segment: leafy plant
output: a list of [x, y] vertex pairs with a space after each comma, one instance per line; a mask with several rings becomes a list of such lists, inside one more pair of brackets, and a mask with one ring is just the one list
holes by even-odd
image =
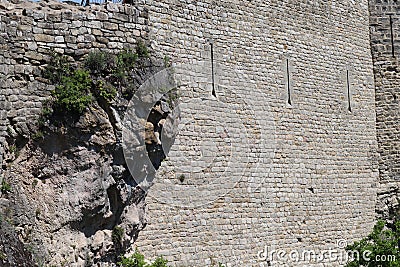
[[36, 179], [34, 180], [33, 180], [32, 184], [32, 188], [35, 188], [37, 186], [38, 182], [38, 180]]
[[173, 108], [177, 105], [177, 101], [180, 97], [180, 96], [176, 88], [173, 89], [169, 91], [165, 94], [167, 97], [167, 102], [170, 109], [175, 109]]
[[84, 265], [86, 267], [91, 267], [93, 266], [93, 262], [91, 257], [90, 256], [88, 252], [86, 254]]
[[51, 107], [46, 104], [47, 105], [43, 105], [42, 112], [42, 116], [46, 117], [52, 114], [53, 111]]
[[163, 58], [164, 63], [164, 67], [171, 67], [171, 60], [169, 56], [164, 56], [164, 60]]
[[0, 190], [3, 194], [7, 194], [7, 193], [11, 192], [12, 189], [10, 184], [8, 183], [4, 180], [3, 180], [1, 184]]
[[147, 47], [143, 41], [142, 40], [138, 40], [136, 48], [136, 52], [139, 57], [147, 57], [149, 56], [149, 52]]
[[130, 80], [132, 80], [131, 75], [132, 77], [131, 72], [135, 67], [138, 57], [138, 56], [133, 50], [129, 49], [124, 49], [117, 54], [115, 58], [115, 68], [113, 69], [113, 73], [112, 77], [116, 84], [124, 86], [128, 85]]
[[32, 139], [35, 140], [43, 139], [44, 138], [44, 134], [43, 132], [39, 130], [40, 131], [38, 131], [34, 134], [32, 135]]
[[167, 260], [162, 258], [163, 257], [159, 257], [149, 266], [152, 267], [167, 267], [168, 260], [167, 262]]
[[123, 228], [122, 228], [118, 226], [117, 226], [113, 229], [112, 234], [112, 240], [114, 244], [120, 244], [122, 243], [122, 239], [124, 234], [124, 232]]
[[9, 149], [11, 153], [16, 154], [18, 149], [17, 150], [17, 146], [14, 144], [10, 146]]
[[47, 120], [49, 117], [53, 112], [53, 104], [51, 101], [47, 100], [42, 102], [42, 110], [40, 115], [38, 119], [38, 125], [40, 128], [44, 126], [45, 125]]
[[158, 257], [153, 263], [147, 264], [142, 254], [136, 250], [134, 254], [132, 256], [128, 257], [121, 257], [121, 260], [117, 263], [119, 267], [168, 267], [167, 263], [169, 262], [161, 257]]
[[117, 54], [116, 59], [116, 64], [117, 68], [123, 68], [124, 70], [128, 70], [134, 68], [138, 58], [138, 54], [136, 51], [136, 53], [131, 49], [124, 49]]
[[16, 145], [17, 144], [12, 144], [11, 146], [10, 144], [9, 151], [10, 153], [14, 154], [15, 158], [18, 158], [20, 154], [20, 151]]
[[92, 100], [92, 95], [91, 97], [90, 91], [92, 84], [92, 80], [91, 80], [88, 72], [84, 70], [77, 69], [69, 76], [63, 76], [60, 83], [53, 92], [53, 96], [55, 97], [55, 106], [58, 111], [62, 112], [69, 111], [67, 112], [81, 113], [88, 107]]
[[357, 267], [361, 266], [376, 267], [400, 267], [400, 253], [399, 249], [400, 235], [400, 221], [396, 221], [394, 225], [390, 228], [386, 227], [385, 221], [380, 220], [374, 227], [372, 232], [364, 239], [346, 247], [346, 251], [351, 251], [356, 257], [347, 263], [346, 267]]
[[9, 126], [8, 125], [6, 130], [8, 135], [12, 136], [13, 132], [12, 128]]
[[122, 257], [120, 261], [117, 264], [121, 267], [146, 267], [147, 264], [146, 263], [142, 254], [137, 251], [135, 251], [135, 252], [132, 256], [128, 257]]
[[53, 51], [52, 50], [50, 60], [43, 73], [44, 77], [50, 80], [53, 84], [57, 84], [61, 82], [62, 78], [62, 77], [67, 76], [69, 75], [71, 71], [71, 67], [67, 57], [63, 55], [61, 55]]
[[89, 53], [85, 60], [84, 64], [85, 68], [89, 70], [92, 74], [99, 75], [104, 74], [108, 72], [109, 65], [113, 62], [114, 59], [113, 59], [112, 55], [107, 52], [97, 50]]
[[117, 94], [117, 91], [112, 85], [108, 84], [101, 80], [99, 80], [96, 85], [96, 90], [97, 88], [96, 94], [97, 92], [98, 96], [105, 100], [109, 103], [113, 101], [115, 98]]
[[[162, 257], [157, 257], [154, 262], [150, 263], [146, 263], [146, 261], [144, 255], [142, 254], [137, 250], [129, 257], [123, 257], [125, 256], [120, 257], [120, 261], [117, 264], [118, 267], [170, 267], [167, 265], [168, 261]], [[218, 263], [218, 267], [225, 267], [222, 263]]]
[[[96, 50], [89, 53], [86, 57], [83, 63], [84, 69], [76, 68], [78, 64], [72, 66], [67, 57], [63, 55], [52, 52], [51, 57], [43, 73], [44, 77], [50, 80], [56, 87], [52, 94], [55, 99], [43, 104], [42, 113], [38, 120], [39, 127], [44, 126], [55, 110], [58, 114], [63, 113], [81, 114], [91, 104], [93, 100], [104, 100], [108, 103], [112, 103], [119, 91], [123, 97], [128, 99], [132, 96], [136, 85], [134, 76], [137, 63], [139, 57], [149, 57], [149, 52], [144, 42], [139, 40], [135, 49], [124, 49], [115, 55], [108, 52]], [[42, 138], [46, 131], [33, 135], [34, 139]]]

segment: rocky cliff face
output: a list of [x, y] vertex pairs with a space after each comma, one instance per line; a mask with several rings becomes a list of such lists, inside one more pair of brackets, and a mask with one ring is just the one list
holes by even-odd
[[[137, 185], [127, 168], [122, 149], [122, 121], [131, 96], [125, 92], [123, 86], [117, 90], [115, 98], [108, 103], [98, 98], [78, 116], [61, 111], [42, 116], [46, 101], [51, 100], [51, 93], [56, 86], [45, 79], [43, 73], [52, 53], [56, 52], [66, 56], [74, 69], [83, 62], [88, 53], [97, 49], [115, 54], [125, 48], [135, 48], [138, 39], [147, 41], [147, 11], [142, 7], [109, 4], [105, 6], [83, 8], [57, 2], [43, 3], [21, 2], [13, 4], [7, 1], [0, 1], [0, 65], [0, 154], [2, 165], [0, 172], [0, 266], [113, 266], [119, 256], [136, 240], [138, 233], [146, 224], [144, 212], [145, 194]], [[130, 71], [130, 90], [135, 89], [153, 73], [159, 70], [162, 64], [153, 58], [144, 57], [139, 59], [134, 70]]]
[[[3, 190], [1, 196], [4, 219], [8, 221], [10, 235], [17, 235], [33, 255], [35, 261], [58, 265], [79, 266], [115, 262], [118, 256], [135, 241], [138, 233], [146, 224], [144, 213], [144, 192], [138, 187], [127, 169], [122, 150], [121, 119], [129, 101], [119, 96], [110, 106], [105, 107], [96, 102], [79, 117], [67, 118], [62, 114], [53, 115], [45, 123], [45, 133], [43, 137], [26, 140], [10, 129], [5, 157], [6, 167], [3, 173], [3, 179], [11, 186], [11, 190]], [[6, 257], [3, 262], [15, 267], [15, 259]], [[4, 254], [9, 255], [7, 251], [3, 250]]]
[[[135, 241], [139, 232], [146, 224], [144, 213], [145, 201], [145, 192], [140, 189], [127, 168], [122, 149], [122, 121], [129, 102], [129, 96], [123, 95], [122, 90], [118, 90], [114, 99], [109, 103], [96, 99], [81, 115], [56, 112], [41, 118], [41, 124], [33, 121], [31, 127], [31, 138], [26, 138], [10, 125], [6, 136], [5, 153], [2, 178], [1, 210], [3, 225], [8, 225], [0, 230], [4, 233], [0, 239], [0, 249], [2, 266], [29, 266], [44, 264], [59, 266], [113, 266], [118, 259]], [[137, 64], [137, 68], [131, 74], [133, 78], [133, 88], [141, 83], [152, 73], [156, 72], [160, 67], [151, 58], [141, 58]], [[10, 244], [8, 238], [13, 240]]]
[[14, 230], [12, 226], [6, 221], [2, 220], [0, 223], [0, 249], [1, 247], [0, 258], [1, 266], [21, 266], [25, 267], [34, 266], [35, 264], [32, 259], [32, 255], [31, 254], [24, 245], [19, 239]]

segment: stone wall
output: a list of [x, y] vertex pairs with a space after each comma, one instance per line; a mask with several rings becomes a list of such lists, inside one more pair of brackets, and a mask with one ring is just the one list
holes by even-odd
[[48, 85], [43, 81], [41, 72], [47, 62], [52, 51], [69, 56], [71, 61], [78, 61], [92, 49], [106, 49], [110, 51], [118, 51], [124, 48], [131, 48], [135, 46], [137, 39], [146, 39], [148, 34], [148, 12], [144, 7], [126, 6], [111, 3], [105, 6], [92, 6], [86, 8], [63, 4], [57, 2], [43, 3], [25, 2], [15, 5], [3, 0], [0, 4], [2, 8], [0, 15], [0, 43], [1, 47], [0, 66], [0, 143], [4, 144], [4, 138], [15, 133], [28, 138], [30, 133], [34, 132], [36, 120], [41, 111], [42, 102], [48, 97], [53, 87]]
[[[39, 266], [115, 266], [116, 258], [126, 246], [136, 239], [137, 233], [145, 225], [144, 214], [144, 197], [140, 190], [132, 186], [134, 182], [124, 167], [122, 151], [118, 150], [121, 133], [116, 121], [120, 118], [117, 111], [125, 110], [128, 103], [118, 91], [114, 104], [106, 108], [93, 98], [91, 105], [74, 125], [61, 116], [62, 130], [46, 128], [45, 124], [39, 131], [38, 122], [43, 102], [49, 98], [54, 86], [43, 78], [42, 71], [49, 61], [52, 51], [66, 55], [73, 66], [83, 61], [83, 57], [91, 50], [98, 49], [118, 52], [124, 48], [135, 48], [138, 39], [148, 40], [148, 12], [144, 7], [110, 4], [83, 8], [54, 1], [37, 3], [27, 1], [16, 4], [0, 1], [0, 153], [5, 150], [0, 183], [4, 179], [12, 188], [8, 193], [2, 189], [0, 193], [0, 220], [5, 220], [13, 226], [3, 229], [11, 244], [18, 244], [16, 248], [0, 247], [0, 266], [16, 266], [23, 263], [17, 255], [27, 255], [22, 245], [12, 238], [18, 237], [33, 255], [33, 259]], [[140, 83], [140, 79], [153, 72], [151, 59], [138, 58], [138, 64], [147, 68], [136, 70], [139, 77], [133, 81]], [[113, 229], [122, 229], [124, 234], [119, 237], [119, 244], [114, 244]], [[33, 138], [39, 132], [44, 137]], [[58, 119], [47, 118], [54, 123]]]
[[400, 48], [400, 39], [398, 34], [399, 26], [399, 13], [398, 9], [399, 5], [397, 2], [391, 1], [384, 3], [380, 1], [371, 1], [370, 8], [371, 16], [370, 20], [371, 28], [371, 45], [374, 64], [374, 71], [376, 83], [376, 101], [377, 123], [377, 132], [380, 156], [380, 178], [383, 180], [398, 180], [400, 173], [399, 151], [400, 151], [398, 132], [399, 132], [397, 122], [399, 118], [398, 112], [398, 91], [399, 83], [398, 68], [399, 64], [398, 59]]
[[[205, 1], [187, 2], [153, 1], [149, 4], [150, 38], [154, 42], [155, 50], [168, 55], [194, 80], [205, 83], [202, 90], [183, 96], [183, 102], [192, 104], [183, 106], [181, 111], [184, 118], [199, 126], [184, 125], [170, 156], [159, 170], [159, 179], [149, 192], [147, 216], [151, 219], [135, 244], [148, 256], [164, 255], [177, 266], [206, 266], [219, 261], [229, 266], [269, 266], [267, 262], [258, 260], [257, 253], [266, 246], [270, 249], [313, 249], [317, 251], [336, 247], [337, 240], [345, 238], [348, 242], [366, 235], [373, 224], [378, 174], [373, 75], [369, 38], [368, 1], [243, 1], [239, 4], [231, 1]], [[232, 150], [247, 155], [245, 159], [231, 156], [225, 166], [220, 161], [226, 155], [217, 140], [224, 140], [218, 133], [218, 126], [226, 130], [231, 138]], [[213, 42], [216, 94], [216, 99], [211, 96], [211, 40]], [[273, 266], [300, 266], [298, 262], [272, 262]], [[233, 103], [225, 98], [233, 93], [243, 104]], [[206, 151], [216, 151], [212, 161], [204, 156]], [[208, 143], [208, 134], [217, 136], [214, 144]], [[182, 170], [181, 166], [189, 163], [196, 168]], [[208, 118], [209, 128], [205, 129], [202, 115]], [[224, 105], [230, 106], [222, 114], [219, 107]], [[321, 266], [314, 262], [304, 262], [308, 266]], [[242, 141], [251, 143], [249, 152]], [[292, 103], [288, 103], [288, 83]], [[199, 138], [204, 140], [198, 153]], [[339, 266], [339, 262], [331, 262], [328, 266]], [[197, 99], [192, 103], [184, 97]], [[184, 173], [184, 183], [178, 180]], [[246, 120], [243, 109], [249, 114]], [[238, 120], [228, 118], [237, 116]]]
[[[16, 6], [2, 1], [0, 32], [1, 53], [0, 62], [1, 83], [0, 88], [0, 138], [16, 134], [28, 137], [31, 123], [37, 118], [43, 101], [52, 88], [42, 82], [39, 71], [44, 64], [50, 48], [78, 59], [92, 48], [118, 49], [134, 43], [137, 36], [148, 40], [154, 53], [171, 61], [184, 85], [180, 86], [182, 127], [168, 158], [158, 171], [159, 177], [148, 193], [147, 226], [135, 244], [147, 256], [163, 255], [176, 266], [207, 266], [219, 261], [228, 266], [269, 266], [267, 261], [258, 259], [258, 252], [264, 248], [289, 250], [296, 249], [336, 249], [338, 239], [354, 240], [366, 235], [374, 223], [378, 168], [376, 163], [375, 98], [369, 37], [367, 1], [240, 1], [183, 1], [151, 0], [132, 7], [112, 4], [82, 8], [53, 3], [23, 3]], [[272, 263], [299, 267], [299, 262]], [[215, 98], [212, 93], [212, 68], [214, 72]], [[319, 266], [316, 262], [304, 262], [308, 266]], [[339, 266], [337, 261], [327, 265]]]
[[376, 92], [376, 122], [379, 157], [379, 175], [380, 179], [378, 195], [377, 212], [380, 217], [390, 217], [394, 215], [399, 208], [398, 197], [399, 193], [400, 163], [400, 130], [398, 122], [400, 118], [399, 115], [399, 103], [398, 99], [399, 95], [400, 78], [399, 73], [399, 57], [400, 49], [399, 26], [400, 21], [399, 4], [395, 1], [374, 1], [370, 0], [370, 18], [371, 46], [374, 65], [374, 69]]

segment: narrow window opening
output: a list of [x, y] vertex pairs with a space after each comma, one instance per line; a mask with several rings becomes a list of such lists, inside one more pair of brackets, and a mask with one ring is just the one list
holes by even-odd
[[352, 112], [351, 103], [351, 98], [350, 85], [349, 70], [346, 70], [346, 74], [347, 88], [347, 93], [348, 107], [348, 111]]
[[289, 63], [289, 59], [286, 59], [286, 72], [287, 78], [286, 76], [287, 80], [287, 100], [289, 105], [292, 105], [291, 95], [290, 80], [290, 74]]
[[395, 52], [394, 41], [393, 26], [393, 20], [392, 15], [389, 15], [390, 20], [390, 24], [391, 40], [392, 56], [393, 57], [395, 57]]
[[215, 98], [216, 96], [215, 88], [215, 84], [214, 67], [214, 50], [212, 41], [210, 44], [211, 60], [211, 70], [212, 74], [211, 72], [212, 80], [212, 94]]

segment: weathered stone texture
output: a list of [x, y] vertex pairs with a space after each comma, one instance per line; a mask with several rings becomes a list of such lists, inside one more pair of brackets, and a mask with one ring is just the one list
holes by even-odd
[[[7, 127], [13, 127], [18, 134], [28, 137], [39, 114], [42, 103], [49, 95], [52, 87], [44, 83], [41, 78], [41, 72], [49, 57], [52, 50], [70, 56], [72, 60], [79, 60], [92, 49], [106, 49], [111, 52], [126, 48], [131, 48], [135, 45], [138, 38], [147, 39], [148, 32], [147, 19], [147, 12], [143, 6], [126, 6], [110, 3], [104, 6], [77, 7], [57, 2], [45, 3], [39, 3], [25, 2], [15, 5], [2, 0], [0, 15], [0, 69], [0, 140], [2, 144], [7, 133]], [[115, 28], [119, 30], [119, 34], [114, 33]]]
[[379, 218], [393, 218], [399, 211], [399, 204], [398, 200], [399, 196], [400, 166], [400, 126], [399, 122], [400, 118], [399, 108], [400, 80], [400, 66], [399, 62], [400, 48], [399, 26], [400, 24], [400, 4], [396, 1], [391, 0], [387, 1], [370, 0], [370, 22], [371, 44], [376, 91], [376, 126], [379, 156], [379, 176], [380, 178], [378, 192], [377, 213]]
[[[376, 163], [375, 98], [369, 37], [367, 1], [276, 1], [183, 1], [151, 0], [133, 7], [110, 4], [86, 8], [67, 6], [59, 3], [25, 4], [14, 6], [6, 5], [0, 12], [0, 74], [0, 144], [7, 135], [7, 127], [23, 136], [29, 134], [31, 122], [37, 118], [41, 105], [51, 89], [38, 78], [51, 48], [77, 59], [93, 48], [119, 49], [134, 43], [138, 36], [152, 41], [152, 51], [168, 58], [178, 66], [182, 79], [191, 83], [188, 90], [181, 88], [182, 102], [182, 119], [194, 124], [186, 124], [171, 150], [171, 154], [158, 171], [159, 178], [147, 197], [149, 223], [135, 244], [147, 256], [163, 255], [176, 266], [207, 266], [211, 263], [221, 261], [227, 266], [269, 266], [257, 259], [257, 253], [266, 246], [273, 249], [313, 249], [317, 251], [336, 247], [336, 240], [343, 238], [351, 241], [367, 234], [374, 223], [378, 167]], [[210, 44], [213, 40], [216, 91], [217, 99], [211, 96], [211, 63]], [[91, 245], [97, 248], [109, 232], [94, 234]], [[288, 105], [288, 83], [290, 87], [292, 105]], [[300, 266], [298, 262], [285, 262], [290, 266]], [[351, 113], [348, 109], [348, 90], [350, 94]], [[338, 266], [339, 262], [330, 262], [326, 266]], [[321, 264], [305, 262], [308, 267]], [[182, 174], [185, 178], [182, 182], [178, 179]]]
[[[256, 254], [266, 246], [277, 249], [312, 249], [320, 251], [329, 247], [336, 248], [335, 242], [341, 238], [351, 241], [365, 235], [373, 225], [378, 171], [376, 160], [377, 143], [375, 129], [375, 114], [373, 76], [369, 37], [367, 1], [270, 1], [204, 1], [171, 3], [167, 1], [153, 1], [149, 4], [150, 38], [154, 43], [154, 50], [167, 55], [175, 62], [189, 65], [187, 73], [208, 73], [208, 83], [211, 75], [209, 40], [213, 41], [216, 78], [216, 95], [220, 102], [225, 104], [227, 91], [232, 91], [246, 103], [245, 108], [254, 114], [253, 125], [228, 119], [232, 115], [242, 116], [236, 108], [226, 110], [223, 116], [217, 106], [206, 104], [212, 100], [210, 86], [203, 92], [183, 93], [183, 99], [193, 97], [199, 100], [186, 108], [186, 119], [193, 117], [198, 130], [184, 129], [181, 134], [172, 150], [185, 152], [178, 158], [172, 157], [161, 166], [159, 179], [149, 192], [147, 216], [151, 219], [135, 245], [148, 256], [164, 255], [177, 266], [203, 266], [220, 261], [229, 266], [269, 266], [266, 262], [259, 262]], [[253, 152], [248, 152], [250, 166], [244, 171], [233, 164], [227, 167], [219, 161], [225, 155], [217, 154], [212, 163], [194, 174], [180, 170], [181, 165], [190, 160], [195, 169], [197, 152], [190, 148], [215, 130], [213, 123], [226, 128], [234, 146], [239, 148], [238, 153], [248, 153], [240, 145], [237, 133], [248, 131], [256, 144]], [[187, 204], [203, 203], [203, 199], [194, 192], [202, 187], [221, 198], [195, 208], [183, 208]], [[285, 58], [289, 59], [290, 84], [292, 91], [292, 106], [287, 103]], [[185, 179], [181, 186], [178, 179], [166, 179], [164, 173], [170, 175], [184, 173]], [[348, 112], [347, 91], [347, 69], [349, 73], [349, 85], [352, 112]], [[202, 151], [214, 151], [212, 146], [202, 142]], [[207, 113], [209, 125], [207, 130], [201, 115]], [[284, 266], [300, 266], [298, 262], [286, 262]], [[322, 266], [315, 263], [304, 262], [308, 266]], [[338, 266], [339, 262], [331, 262], [326, 266]], [[240, 181], [230, 188], [231, 181]], [[196, 109], [197, 116], [188, 112]], [[261, 134], [251, 134], [258, 129]], [[223, 182], [213, 184], [214, 179]]]
[[[116, 52], [124, 48], [135, 48], [138, 38], [146, 41], [148, 34], [147, 20], [137, 22], [147, 16], [144, 7], [128, 6], [113, 4], [83, 8], [56, 2], [33, 3], [28, 1], [14, 5], [8, 2], [0, 1], [0, 10], [0, 184], [4, 179], [11, 187], [11, 192], [0, 190], [0, 221], [7, 220], [11, 224], [1, 232], [3, 238], [0, 242], [0, 266], [33, 266], [30, 252], [35, 263], [41, 266], [114, 266], [119, 254], [136, 239], [138, 231], [145, 226], [143, 192], [138, 188], [125, 168], [121, 149], [115, 148], [117, 143], [121, 143], [119, 131], [113, 124], [120, 117], [115, 110], [111, 115], [111, 109], [124, 110], [128, 101], [117, 95], [115, 105], [106, 109], [93, 103], [76, 124], [63, 124], [61, 132], [57, 133], [56, 127], [38, 132], [38, 122], [43, 102], [49, 98], [54, 86], [49, 84], [43, 77], [42, 71], [47, 63], [52, 50], [68, 56], [72, 64], [80, 63], [88, 52], [96, 48]], [[150, 59], [139, 58], [138, 63], [144, 70], [137, 70], [138, 76], [136, 83], [155, 70]], [[112, 230], [117, 226], [125, 231], [118, 245], [113, 243]], [[127, 23], [126, 27], [120, 27], [121, 17]], [[108, 28], [119, 28], [118, 33], [114, 34]], [[43, 138], [34, 138], [35, 134], [44, 133]], [[11, 245], [2, 245], [8, 237]], [[22, 245], [30, 248], [28, 253]], [[113, 147], [110, 151], [104, 147]]]
[[399, 103], [398, 99], [399, 95], [400, 78], [399, 61], [398, 59], [400, 51], [400, 38], [398, 34], [400, 19], [399, 3], [395, 1], [370, 1], [370, 6], [371, 42], [372, 54], [374, 62], [374, 69], [376, 89], [376, 117], [377, 133], [380, 157], [379, 160], [379, 168], [381, 181], [400, 180], [400, 131], [398, 122], [400, 118], [399, 113]]

